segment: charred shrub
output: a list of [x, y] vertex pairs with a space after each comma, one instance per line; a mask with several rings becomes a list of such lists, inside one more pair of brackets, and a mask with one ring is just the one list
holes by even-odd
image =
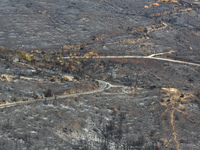
[[49, 97], [53, 96], [52, 90], [49, 88], [44, 92], [45, 97]]
[[34, 91], [33, 96], [34, 99], [39, 99], [39, 97]]
[[12, 101], [15, 102], [19, 101], [18, 100], [18, 98], [17, 97], [13, 97]]

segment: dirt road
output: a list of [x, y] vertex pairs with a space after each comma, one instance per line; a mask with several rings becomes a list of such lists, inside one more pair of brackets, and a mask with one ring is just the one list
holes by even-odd
[[[164, 61], [176, 63], [190, 65], [196, 66], [200, 66], [200, 64], [189, 62], [184, 61], [176, 60], [165, 58], [154, 57], [152, 56], [158, 55], [158, 54], [151, 54], [153, 55], [145, 56], [96, 56], [90, 57], [92, 56], [83, 57], [85, 56], [81, 57], [64, 57], [64, 59], [76, 59], [74, 58], [79, 59], [98, 59], [96, 58], [104, 59], [108, 59], [113, 58], [120, 59], [118, 58], [122, 59], [127, 58], [132, 59], [130, 58], [135, 59], [151, 59]], [[159, 53], [159, 54], [160, 55], [165, 53]]]
[[28, 101], [23, 101], [11, 103], [4, 104], [0, 105], [0, 108], [10, 107], [19, 105], [33, 103], [33, 102], [37, 102], [46, 101], [59, 99], [64, 98], [77, 96], [91, 94], [104, 91], [105, 90], [110, 88], [111, 86], [111, 84], [107, 82], [99, 80], [95, 80], [99, 82], [100, 88], [96, 89], [97, 90], [88, 91], [80, 93], [69, 94], [65, 95], [55, 96], [51, 97], [47, 97], [43, 99], [36, 99], [38, 100], [33, 99]]

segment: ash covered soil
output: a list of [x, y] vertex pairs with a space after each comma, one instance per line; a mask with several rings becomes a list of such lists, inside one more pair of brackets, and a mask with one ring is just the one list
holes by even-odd
[[65, 45], [66, 51], [79, 51], [82, 44], [83, 48], [82, 51], [96, 51], [99, 53], [106, 55], [112, 54], [119, 55], [146, 55], [156, 53], [167, 52], [170, 50], [174, 50], [173, 55], [167, 56], [171, 58], [197, 62], [199, 62], [199, 46], [200, 35], [199, 26], [200, 22], [199, 9], [199, 2], [194, 0], [170, 0], [166, 3], [162, 0], [158, 0], [158, 5], [156, 5], [154, 0], [144, 1], [129, 0], [125, 1], [118, 0], [116, 1], [111, 0], [107, 1], [99, 0], [87, 0], [83, 1], [77, 0], [41, 1], [37, 0], [28, 2], [24, 0], [14, 1], [1, 0], [0, 15], [1, 22], [0, 23], [0, 45], [7, 47], [10, 49], [20, 49], [43, 50], [59, 48], [61, 46]]
[[198, 149], [199, 143], [199, 98], [193, 92], [183, 91], [176, 91], [176, 89], [149, 89], [120, 86], [116, 86], [111, 89], [105, 91], [101, 93], [51, 101], [37, 102], [26, 105], [21, 105], [14, 107], [1, 109], [1, 147], [4, 149], [65, 149], [109, 149], [128, 149], [132, 148], [137, 149], [189, 149], [193, 148]]
[[[58, 70], [56, 71], [45, 69], [43, 67], [43, 70], [38, 70], [34, 68], [30, 68], [26, 66], [23, 64], [17, 64], [13, 62], [9, 62], [2, 60], [1, 59], [0, 68], [0, 102], [1, 104], [5, 104], [7, 102], [25, 101], [33, 99], [42, 99], [46, 97], [50, 97], [58, 95], [63, 95], [77, 93], [81, 93], [81, 92], [93, 90], [98, 88], [98, 86], [96, 82], [92, 81], [86, 81], [82, 80], [78, 81], [72, 78], [74, 77], [69, 75], [65, 75], [63, 76]], [[73, 79], [68, 79], [71, 78]]]
[[[37, 101], [10, 107], [0, 108], [0, 149], [6, 150], [37, 149], [48, 149], [55, 150], [59, 149], [102, 150], [109, 150], [136, 149], [147, 150], [163, 149], [178, 150], [199, 149], [200, 143], [200, 66], [147, 59], [128, 59], [122, 58], [104, 59], [98, 58], [88, 59], [80, 59], [80, 67], [72, 73], [82, 80], [61, 81], [62, 73], [58, 70], [39, 68], [35, 69], [27, 67], [22, 63], [8, 62], [4, 60], [0, 60], [0, 99], [2, 104], [13, 101], [13, 97], [24, 98], [32, 98], [37, 95], [40, 97], [45, 96], [46, 89], [51, 88], [54, 95], [77, 93], [98, 88], [94, 80], [98, 79], [111, 83], [111, 88], [98, 93], [47, 101]], [[153, 57], [167, 58], [200, 64], [200, 27], [200, 0], [128, 0], [124, 1], [120, 0], [42, 0], [32, 0], [28, 1], [22, 0], [15, 1], [11, 0], [2, 0], [0, 8], [0, 45], [9, 49], [20, 49], [30, 52], [40, 59], [42, 54], [50, 55], [62, 46], [62, 55], [66, 56], [77, 53], [84, 54], [91, 52], [101, 55], [113, 56], [125, 56], [129, 55], [146, 56], [157, 54]]]

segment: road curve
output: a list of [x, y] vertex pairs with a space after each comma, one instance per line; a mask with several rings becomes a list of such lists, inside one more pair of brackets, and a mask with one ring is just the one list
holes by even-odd
[[[4, 104], [0, 105], [0, 108], [10, 107], [19, 105], [24, 104], [32, 103], [33, 102], [44, 101], [53, 100], [57, 99], [70, 97], [84, 95], [91, 94], [104, 91], [106, 89], [108, 89], [112, 86], [109, 83], [101, 80], [95, 80], [98, 81], [101, 86], [100, 87], [100, 88], [95, 90], [89, 91], [78, 93], [70, 94], [66, 95], [62, 95], [54, 97], [50, 97], [43, 99], [32, 100], [19, 102]], [[149, 59], [158, 60], [171, 62], [176, 63], [190, 65], [196, 66], [200, 67], [200, 64], [189, 62], [184, 61], [176, 60], [165, 58], [154, 57], [152, 56], [161, 55], [165, 53], [157, 53], [159, 54], [154, 54], [147, 56], [96, 56], [90, 57], [92, 56], [72, 57], [62, 57], [65, 59], [96, 59], [101, 58], [101, 59], [118, 58], [122, 59], [125, 58], [131, 58], [138, 59], [136, 58]], [[171, 52], [167, 52], [167, 53], [171, 53], [175, 51], [169, 51]]]
[[37, 102], [46, 101], [59, 99], [64, 98], [77, 96], [91, 94], [104, 91], [105, 90], [111, 88], [111, 84], [107, 82], [100, 80], [95, 80], [99, 82], [100, 86], [100, 88], [90, 91], [83, 92], [79, 93], [70, 94], [57, 96], [49, 97], [42, 99], [36, 99], [38, 100], [33, 99], [28, 101], [24, 101], [16, 102], [5, 104], [0, 105], [0, 108], [5, 108], [9, 107], [16, 106], [24, 104], [28, 104], [30, 103]]
[[[200, 64], [196, 63], [189, 62], [177, 60], [170, 59], [166, 58], [154, 57], [152, 56], [158, 55], [158, 54], [152, 54], [154, 55], [146, 56], [96, 56], [90, 57], [92, 56], [74, 57], [62, 57], [65, 59], [99, 59], [97, 58], [104, 59], [108, 59], [113, 58], [117, 59], [121, 58], [119, 59], [127, 58], [142, 59], [149, 59], [158, 60], [170, 62], [182, 64], [184, 64], [196, 66], [200, 66]], [[160, 54], [161, 54], [163, 53], [159, 53], [160, 56]]]

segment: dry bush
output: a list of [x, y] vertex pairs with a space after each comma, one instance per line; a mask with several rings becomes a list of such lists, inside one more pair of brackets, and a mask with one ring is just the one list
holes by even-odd
[[55, 82], [57, 80], [53, 77], [51, 77], [50, 80], [51, 82]]
[[17, 97], [15, 97], [17, 96], [13, 97], [12, 101], [15, 102], [19, 101]]
[[157, 0], [157, 2], [168, 2], [177, 3], [179, 1], [175, 0]]
[[65, 78], [61, 78], [62, 83], [64, 81], [69, 81], [69, 80], [66, 76]]
[[22, 101], [28, 101], [28, 98], [23, 98]]

